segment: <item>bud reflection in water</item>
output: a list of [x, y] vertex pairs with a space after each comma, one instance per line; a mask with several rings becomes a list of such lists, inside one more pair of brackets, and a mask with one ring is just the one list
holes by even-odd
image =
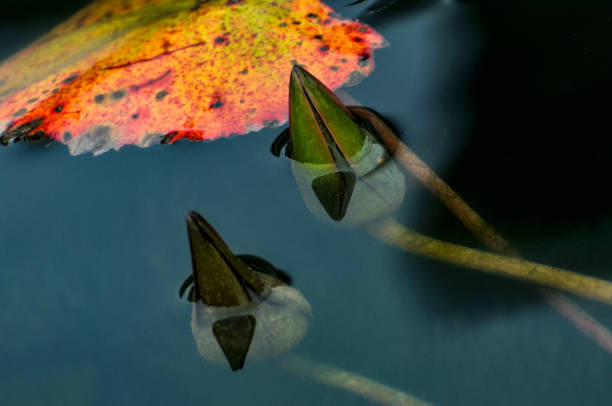
[[287, 275], [263, 259], [249, 255], [238, 256], [232, 253], [221, 238], [202, 216], [195, 212], [187, 214], [187, 225], [192, 257], [193, 274], [186, 279], [180, 291], [181, 297], [189, 287], [187, 298], [193, 305], [191, 328], [200, 354], [207, 360], [217, 363], [228, 362], [232, 370], [242, 369], [247, 358], [261, 358], [283, 354], [295, 346], [306, 333], [312, 314], [310, 305], [300, 292], [288, 285], [291, 280]]

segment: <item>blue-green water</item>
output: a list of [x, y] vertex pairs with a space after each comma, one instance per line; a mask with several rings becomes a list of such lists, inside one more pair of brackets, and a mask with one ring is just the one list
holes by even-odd
[[[251, 362], [239, 373], [200, 358], [191, 333], [191, 304], [178, 298], [178, 288], [191, 269], [184, 215], [190, 209], [203, 213], [235, 252], [257, 254], [291, 273], [295, 285], [311, 303], [314, 317], [306, 337], [292, 352], [377, 380], [438, 405], [609, 404], [612, 393], [612, 357], [574, 328], [525, 285], [409, 256], [377, 241], [364, 232], [333, 227], [317, 222], [306, 208], [291, 173], [289, 160], [273, 158], [268, 149], [278, 130], [269, 130], [210, 143], [188, 143], [144, 149], [128, 148], [98, 156], [70, 156], [64, 146], [17, 145], [0, 149], [0, 166], [4, 181], [0, 202], [0, 399], [5, 405], [258, 405], [371, 404], [367, 399], [287, 373], [273, 360]], [[420, 11], [372, 21], [393, 46], [376, 53], [377, 70], [359, 86], [349, 90], [352, 96], [398, 121], [411, 145], [530, 259], [610, 278], [609, 243], [612, 237], [612, 218], [595, 200], [573, 184], [573, 178], [538, 177], [538, 173], [565, 173], [562, 164], [540, 165], [516, 158], [535, 172], [528, 177], [518, 168], [507, 168], [507, 153], [472, 146], [488, 120], [466, 87], [478, 78], [489, 39], [483, 17], [469, 4], [439, 4]], [[419, 231], [464, 244], [478, 246], [429, 194], [412, 184], [397, 217]], [[49, 28], [45, 23], [2, 27], [3, 57]], [[593, 316], [612, 329], [612, 312], [608, 306], [577, 299]], [[499, 178], [514, 170], [520, 178], [501, 187]], [[598, 150], [580, 166], [597, 166]], [[543, 157], [555, 144], [534, 147]], [[465, 155], [480, 157], [476, 166], [465, 161]], [[515, 125], [505, 116], [497, 123], [501, 127]], [[512, 153], [529, 148], [527, 142]], [[505, 102], [502, 94], [492, 104]]]

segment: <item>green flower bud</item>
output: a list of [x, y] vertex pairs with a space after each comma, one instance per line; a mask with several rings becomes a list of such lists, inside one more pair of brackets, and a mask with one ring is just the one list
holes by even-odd
[[238, 256], [234, 254], [208, 222], [195, 211], [187, 214], [187, 225], [193, 265], [193, 274], [181, 288], [181, 296], [193, 279], [193, 287], [188, 297], [193, 303], [191, 328], [199, 352], [205, 359], [218, 363], [228, 362], [232, 370], [242, 369], [246, 359], [278, 355], [288, 351], [299, 342], [306, 333], [312, 314], [310, 305], [300, 292], [284, 283], [278, 278], [282, 272], [275, 269], [265, 269], [273, 266], [263, 259], [248, 255]]
[[297, 64], [290, 74], [290, 138], [286, 153], [292, 160], [292, 170], [307, 206], [317, 217], [350, 224], [361, 224], [387, 214], [399, 206], [405, 194], [404, 176], [384, 147], [375, 137], [357, 123], [351, 113], [334, 94], [317, 79]]

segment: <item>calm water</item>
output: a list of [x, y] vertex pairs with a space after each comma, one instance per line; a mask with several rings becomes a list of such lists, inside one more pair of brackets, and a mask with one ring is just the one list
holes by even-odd
[[[279, 129], [213, 142], [124, 149], [99, 156], [70, 156], [64, 146], [17, 145], [0, 149], [0, 168], [4, 181], [0, 202], [0, 395], [5, 405], [260, 405], [371, 404], [358, 396], [286, 372], [273, 360], [251, 362], [239, 373], [200, 358], [190, 328], [191, 304], [178, 298], [178, 288], [191, 270], [184, 215], [189, 210], [198, 210], [214, 225], [235, 252], [259, 255], [291, 273], [295, 285], [311, 303], [314, 317], [309, 331], [294, 353], [375, 379], [437, 405], [609, 404], [612, 397], [612, 357], [575, 329], [525, 285], [410, 256], [376, 241], [363, 231], [332, 227], [315, 220], [304, 204], [286, 158], [276, 159], [268, 151]], [[610, 168], [604, 104], [610, 91], [608, 40], [612, 29], [610, 5], [594, 2], [570, 8], [532, 5], [496, 7], [470, 3], [437, 4], [416, 10], [397, 7], [387, 13], [366, 17], [393, 45], [375, 54], [377, 70], [359, 86], [348, 90], [353, 97], [390, 117], [404, 133], [404, 139], [529, 259], [607, 278], [612, 277], [609, 253], [612, 230], [608, 193]], [[408, 179], [410, 189], [396, 217], [416, 230], [454, 242], [479, 247], [438, 202]], [[17, 1], [0, 27], [1, 59], [49, 29], [63, 16], [30, 16]], [[575, 299], [601, 322], [612, 329], [612, 311], [608, 306]], [[360, 9], [346, 10], [343, 15], [356, 15]]]

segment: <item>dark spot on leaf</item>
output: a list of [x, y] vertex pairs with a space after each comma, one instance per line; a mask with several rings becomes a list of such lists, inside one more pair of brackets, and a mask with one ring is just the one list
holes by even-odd
[[50, 91], [47, 89], [43, 90], [42, 93], [43, 95], [48, 93]]
[[324, 25], [327, 25], [331, 23], [333, 21], [329, 18], [326, 18], [326, 19], [322, 21], [323, 26]]
[[343, 59], [339, 60], [343, 63], [347, 63], [349, 61], [345, 58], [341, 58]]
[[63, 109], [63, 105], [57, 105], [54, 109], [55, 112], [57, 113], [61, 113]]
[[126, 96], [126, 91], [124, 90], [118, 90], [113, 92], [112, 92], [110, 96], [113, 100], [118, 100]]
[[24, 108], [22, 108], [11, 115], [14, 117], [18, 117], [23, 115], [28, 111]]
[[330, 70], [334, 71], [338, 71], [339, 69], [339, 67], [337, 66], [332, 66], [331, 65]]
[[168, 91], [164, 90], [162, 90], [158, 92], [155, 97], [158, 101], [163, 99], [168, 93]]
[[285, 22], [280, 23], [278, 26], [281, 27], [286, 27], [287, 25], [287, 23]]
[[298, 41], [295, 43], [299, 46], [303, 45], [302, 44], [302, 41]]
[[59, 90], [59, 88], [54, 88], [51, 92], [52, 94], [56, 94]]
[[63, 81], [64, 84], [69, 84], [73, 82], [74, 80], [78, 78], [78, 75], [76, 74], [70, 76]]
[[239, 73], [243, 74], [247, 74], [248, 73], [248, 69], [244, 68], [246, 69], [244, 69]]
[[139, 114], [137, 113], [135, 114], [134, 114], [130, 117], [133, 119], [137, 119], [139, 118]]
[[363, 39], [360, 37], [354, 37], [353, 36], [352, 41], [357, 42], [363, 42]]
[[299, 21], [292, 21], [292, 24], [296, 25], [300, 25], [302, 23]]
[[216, 102], [210, 105], [210, 107], [214, 109], [219, 108], [223, 106], [223, 103], [219, 100], [216, 101]]
[[28, 100], [27, 103], [28, 104], [30, 104], [35, 102], [39, 99], [37, 98], [32, 98]]
[[105, 13], [104, 17], [108, 19], [110, 19], [113, 15], [114, 14], [110, 11], [109, 11]]
[[219, 44], [223, 43], [228, 39], [222, 36], [217, 36], [219, 37], [216, 37], [214, 42], [217, 44]]
[[322, 46], [318, 49], [322, 52], [325, 52], [329, 50], [329, 46], [325, 45]]
[[366, 32], [368, 32], [368, 28], [367, 27], [363, 27], [363, 26], [359, 28], [359, 32], [360, 31], [365, 33]]
[[105, 98], [105, 95], [103, 94], [99, 94], [94, 97], [94, 102], [99, 104], [103, 102]]
[[227, 0], [226, 5], [230, 6], [233, 5], [239, 4], [242, 3], [242, 0]]
[[251, 114], [254, 114], [256, 112], [256, 108], [253, 108], [249, 110], [250, 115]]
[[319, 40], [322, 40], [323, 39], [322, 35], [316, 35], [312, 38]]
[[367, 52], [365, 52], [361, 54], [358, 59], [358, 65], [361, 66], [367, 65], [367, 61], [369, 60], [370, 56], [371, 55]]
[[63, 134], [62, 138], [64, 142], [69, 142], [72, 138], [72, 134], [69, 132], [67, 131]]
[[310, 13], [306, 16], [309, 18], [317, 18], [318, 16], [318, 15], [314, 13]]
[[239, 100], [239, 103], [244, 103], [244, 100]]

